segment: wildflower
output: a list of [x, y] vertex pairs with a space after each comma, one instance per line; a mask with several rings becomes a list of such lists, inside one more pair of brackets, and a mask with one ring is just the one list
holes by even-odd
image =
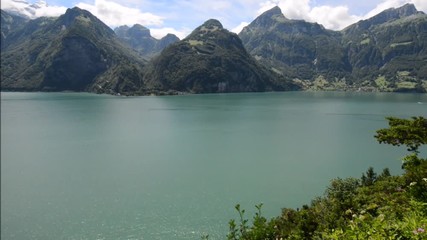
[[423, 178], [422, 180], [426, 182], [427, 182], [427, 178]]
[[417, 182], [412, 182], [411, 181], [410, 186], [413, 186], [417, 184]]
[[413, 234], [417, 235], [421, 233], [424, 233], [425, 231], [425, 229], [423, 228], [419, 228], [417, 229], [416, 229], [412, 231], [413, 233]]

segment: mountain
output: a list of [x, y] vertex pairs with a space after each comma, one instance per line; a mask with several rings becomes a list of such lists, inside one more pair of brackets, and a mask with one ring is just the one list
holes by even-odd
[[351, 68], [347, 58], [345, 48], [341, 45], [340, 34], [336, 32], [325, 29], [323, 26], [316, 23], [310, 23], [303, 20], [291, 20], [286, 18], [282, 13], [279, 7], [275, 7], [270, 10], [262, 14], [240, 32], [239, 36], [249, 53], [262, 63], [277, 72], [294, 79], [309, 80], [313, 80], [321, 75], [329, 79], [342, 78], [346, 77]]
[[360, 85], [372, 86], [381, 91], [415, 91], [424, 92], [427, 88], [427, 15], [422, 12], [417, 11], [414, 5], [407, 4], [399, 8], [387, 10], [369, 19], [360, 21], [346, 28], [342, 32], [343, 45], [347, 48], [349, 62], [352, 66], [352, 74], [354, 78], [359, 79]]
[[1, 59], [1, 84], [2, 90], [15, 90], [32, 91], [36, 90], [49, 91], [61, 91], [65, 90], [80, 91], [87, 91], [103, 93], [133, 93], [141, 87], [142, 81], [142, 68], [145, 62], [134, 54], [132, 50], [122, 45], [113, 31], [89, 12], [76, 7], [67, 10], [65, 14], [57, 18], [40, 18], [30, 21], [22, 28], [10, 34], [7, 39], [13, 39], [2, 52]]
[[160, 55], [156, 57], [148, 64], [144, 78], [148, 87], [162, 91], [171, 91], [201, 93], [232, 92], [242, 92], [284, 90], [296, 89], [296, 86], [291, 84], [283, 78], [259, 65], [256, 60], [247, 53], [241, 41], [237, 35], [226, 30], [219, 21], [212, 19], [207, 21], [192, 32], [188, 37], [164, 49]]
[[149, 29], [139, 24], [135, 24], [135, 25], [129, 28], [128, 26], [121, 26], [114, 29], [116, 34], [122, 41], [133, 49], [137, 51], [141, 56], [147, 59], [151, 58], [155, 55], [160, 53], [164, 48], [173, 43], [179, 41], [179, 38], [172, 34], [169, 34], [159, 40], [151, 36]]
[[408, 4], [396, 9], [389, 9], [369, 19], [358, 22], [341, 31], [335, 31], [327, 30], [317, 23], [309, 23], [302, 20], [291, 20], [286, 18], [277, 6], [261, 15], [238, 34], [249, 53], [266, 66], [285, 76], [292, 78], [306, 89], [321, 90], [355, 90], [359, 89], [373, 91], [415, 91], [424, 92], [427, 88], [427, 66], [426, 62], [427, 20], [425, 14], [416, 10], [413, 4]]
[[4, 44], [10, 33], [19, 28], [23, 26], [24, 26], [28, 19], [18, 16], [10, 14], [0, 9], [1, 13], [1, 43], [0, 45], [2, 50], [5, 47]]

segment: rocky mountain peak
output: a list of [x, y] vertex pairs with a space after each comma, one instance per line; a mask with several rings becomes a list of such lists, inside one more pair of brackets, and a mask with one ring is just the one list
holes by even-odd
[[149, 29], [139, 24], [135, 24], [135, 25], [128, 29], [128, 33], [129, 37], [138, 38], [148, 38], [152, 37]]
[[270, 18], [276, 15], [283, 15], [283, 14], [281, 10], [278, 6], [276, 6], [267, 11], [261, 14], [260, 16], [266, 17], [270, 17]]
[[211, 30], [216, 29], [223, 29], [223, 26], [220, 21], [219, 21], [215, 19], [210, 19], [205, 22], [201, 25], [202, 29], [203, 27]]
[[[283, 14], [281, 10], [278, 6], [276, 6], [271, 9], [263, 13], [254, 20], [248, 27], [254, 28], [269, 28], [275, 26], [276, 23], [281, 23], [289, 21]], [[247, 28], [246, 26], [244, 29]]]
[[73, 7], [75, 8], [71, 8], [67, 9], [65, 14], [60, 17], [62, 21], [63, 25], [67, 26], [66, 27], [72, 24], [78, 17], [82, 17], [86, 18], [91, 16], [93, 15], [89, 12], [85, 10], [83, 10], [77, 7]]
[[403, 17], [413, 15], [419, 13], [420, 13], [416, 8], [414, 4], [413, 4], [407, 3], [409, 4], [406, 4], [401, 7], [394, 9], [393, 10], [398, 13], [400, 17]]
[[366, 30], [373, 26], [379, 25], [384, 23], [400, 19], [411, 16], [417, 14], [423, 14], [422, 12], [418, 11], [414, 5], [409, 3], [397, 8], [391, 8], [384, 11], [368, 19], [360, 21], [344, 29], [344, 33], [352, 33], [356, 31], [361, 31]]

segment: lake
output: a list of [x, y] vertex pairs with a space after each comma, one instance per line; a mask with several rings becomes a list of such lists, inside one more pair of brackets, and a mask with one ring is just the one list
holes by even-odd
[[379, 172], [387, 166], [393, 174], [401, 173], [401, 159], [406, 149], [378, 144], [373, 137], [377, 129], [387, 127], [386, 116], [407, 117], [427, 114], [427, 94], [355, 93], [327, 92], [285, 92], [279, 93], [216, 94], [154, 97], [122, 97], [81, 93], [1, 93], [1, 239], [198, 239], [208, 233], [211, 239], [224, 239], [228, 230], [228, 220], [239, 217], [233, 207], [239, 202], [248, 212], [247, 218], [251, 218], [257, 203], [264, 203], [263, 214], [268, 217], [279, 216], [282, 207], [296, 208], [309, 203], [312, 198], [322, 195], [330, 180], [337, 177], [360, 177], [370, 165]]

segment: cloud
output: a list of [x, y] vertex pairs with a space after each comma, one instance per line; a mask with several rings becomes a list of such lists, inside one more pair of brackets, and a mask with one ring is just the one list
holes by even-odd
[[164, 28], [151, 28], [150, 31], [151, 35], [155, 38], [160, 39], [168, 34], [168, 33], [175, 34], [178, 38], [183, 39], [192, 32], [190, 31], [192, 30], [188, 29], [177, 30], [173, 28], [166, 27]]
[[323, 25], [325, 28], [335, 30], [340, 30], [360, 20], [369, 18], [387, 9], [399, 7], [407, 3], [413, 3], [417, 8], [419, 10], [427, 12], [427, 0], [382, 0], [375, 8], [364, 15], [352, 15], [349, 11], [349, 7], [345, 5], [337, 6], [321, 5], [323, 6], [312, 6], [317, 1], [311, 0], [302, 0], [298, 1], [290, 0], [269, 0], [261, 3], [258, 12], [259, 15], [275, 6], [279, 6], [286, 17], [290, 19], [302, 19], [311, 22], [316, 22]]
[[361, 17], [349, 14], [349, 10], [348, 7], [344, 6], [330, 7], [332, 6], [322, 6], [320, 7], [314, 7], [309, 13], [309, 19], [314, 22], [318, 22], [328, 29], [340, 30], [352, 24], [361, 19]]
[[290, 19], [302, 19], [311, 22], [316, 22], [322, 24], [326, 28], [336, 30], [340, 30], [352, 23], [360, 19], [360, 17], [349, 14], [349, 9], [345, 6], [329, 6], [325, 5], [321, 6], [313, 7], [310, 6], [311, 0], [302, 0], [298, 1], [288, 0], [271, 0], [262, 3], [258, 13], [261, 13], [275, 6], [279, 6], [285, 16]]
[[300, 0], [296, 1], [292, 0], [272, 0], [261, 3], [261, 9], [257, 13], [261, 13], [274, 7], [275, 6], [279, 6], [286, 17], [292, 19], [309, 19], [309, 13], [311, 8], [310, 5], [310, 0]]
[[417, 9], [417, 10], [422, 11], [427, 13], [427, 1], [425, 0], [384, 0], [379, 4], [372, 10], [364, 16], [364, 18], [368, 18], [373, 16], [387, 9], [400, 7], [405, 4], [407, 3], [411, 3], [415, 5]]
[[44, 17], [42, 16], [51, 17], [56, 17], [61, 15], [65, 13], [67, 9], [66, 7], [56, 6], [46, 6], [48, 7], [44, 7], [37, 9], [36, 8], [35, 17]]
[[65, 13], [67, 8], [62, 6], [50, 6], [44, 1], [39, 1], [34, 4], [29, 4], [28, 2], [24, 1], [2, 0], [2, 9], [10, 10], [11, 11], [28, 17], [32, 19], [44, 16], [51, 17], [56, 17], [61, 15]]
[[410, 1], [402, 0], [385, 0], [379, 4], [372, 10], [365, 15], [364, 17], [365, 19], [368, 18], [372, 17], [387, 9], [392, 8], [399, 7], [408, 2]]
[[237, 34], [241, 32], [243, 28], [249, 25], [249, 23], [247, 22], [243, 22], [241, 23], [230, 31], [233, 32]]
[[89, 11], [96, 16], [102, 21], [109, 26], [114, 27], [124, 25], [132, 25], [137, 23], [146, 26], [161, 26], [163, 23], [163, 18], [157, 15], [147, 12], [143, 12], [136, 8], [130, 8], [117, 3], [112, 1], [102, 0], [95, 0], [93, 4], [83, 3], [79, 3], [75, 6]]
[[425, 0], [413, 0], [410, 2], [414, 3], [419, 11], [423, 11], [423, 12], [427, 13], [427, 1]]

